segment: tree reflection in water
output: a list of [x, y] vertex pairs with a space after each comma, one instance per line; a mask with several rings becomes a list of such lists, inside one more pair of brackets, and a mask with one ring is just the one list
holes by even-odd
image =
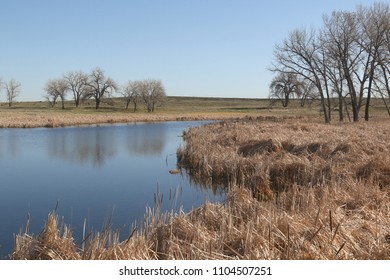
[[[205, 200], [210, 201], [222, 201], [225, 196], [220, 190], [197, 184], [185, 173], [173, 175], [168, 172], [177, 167], [176, 152], [182, 141], [183, 130], [203, 124], [203, 122], [169, 122], [165, 123], [150, 123], [58, 128], [16, 129], [8, 129], [0, 130], [0, 169], [2, 173], [2, 180], [0, 186], [0, 219], [2, 226], [0, 230], [0, 259], [11, 251], [13, 246], [12, 236], [26, 223], [25, 219], [27, 211], [31, 217], [30, 232], [37, 235], [41, 230], [41, 222], [59, 201], [58, 214], [64, 217], [64, 223], [71, 224], [76, 240], [82, 240], [82, 231], [86, 218], [92, 229], [100, 228], [106, 216], [110, 213], [113, 228], [122, 230], [125, 239], [131, 223], [143, 220], [146, 206], [153, 206], [157, 185], [163, 199], [161, 206], [162, 211], [183, 210], [188, 211], [203, 204]], [[174, 204], [167, 198], [171, 196], [177, 199]]]
[[102, 167], [108, 159], [112, 158], [121, 152], [128, 151], [129, 155], [137, 155], [148, 156], [161, 155], [166, 141], [166, 127], [162, 124], [156, 125], [150, 124], [139, 126], [135, 125], [87, 127], [79, 128], [68, 128], [62, 129], [59, 133], [53, 132], [52, 137], [48, 137], [47, 145], [48, 153], [51, 158], [58, 158], [82, 165], [87, 164], [91, 164], [96, 167]]

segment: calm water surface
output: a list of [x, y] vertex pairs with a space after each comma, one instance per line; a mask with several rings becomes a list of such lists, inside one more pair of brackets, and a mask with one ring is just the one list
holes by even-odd
[[31, 220], [30, 232], [36, 234], [40, 233], [49, 212], [53, 211], [58, 203], [57, 213], [62, 216], [67, 224], [71, 224], [76, 240], [81, 241], [84, 219], [88, 219], [90, 227], [95, 230], [101, 230], [112, 216], [112, 228], [120, 230], [123, 237], [128, 235], [132, 224], [137, 221], [142, 221], [146, 207], [154, 205], [154, 195], [158, 189], [164, 196], [163, 209], [171, 211], [173, 202], [168, 199], [170, 193], [181, 189], [182, 193], [178, 200], [186, 211], [203, 204], [206, 199], [210, 201], [220, 201], [224, 199], [223, 191], [215, 193], [206, 187], [190, 183], [188, 176], [169, 174], [169, 170], [176, 168], [176, 150], [182, 143], [182, 131], [190, 127], [204, 124], [201, 122], [169, 122], [165, 123], [151, 123], [105, 126], [60, 128], [56, 129], [0, 129], [0, 255], [3, 259], [12, 251], [15, 234], [26, 225], [26, 217], [30, 212]]

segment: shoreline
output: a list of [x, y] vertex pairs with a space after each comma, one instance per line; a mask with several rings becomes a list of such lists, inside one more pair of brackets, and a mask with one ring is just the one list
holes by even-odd
[[244, 114], [230, 113], [226, 114], [214, 113], [199, 113], [193, 114], [189, 113], [185, 114], [173, 114], [155, 113], [151, 114], [143, 113], [115, 113], [117, 112], [104, 113], [100, 112], [96, 113], [80, 113], [68, 112], [64, 113], [60, 112], [35, 112], [31, 111], [27, 112], [1, 112], [0, 117], [0, 129], [5, 128], [52, 128], [76, 126], [82, 126], [129, 123], [144, 122], [184, 121], [196, 121], [219, 120], [224, 120], [248, 117], [248, 114]]
[[314, 118], [320, 117], [316, 109], [301, 108], [299, 104], [291, 103], [291, 107], [287, 110], [278, 106], [270, 107], [269, 100], [236, 99], [183, 97], [168, 97], [164, 105], [156, 109], [156, 112], [149, 113], [140, 108], [138, 112], [134, 112], [132, 108], [126, 110], [123, 106], [123, 102], [119, 99], [113, 99], [111, 104], [107, 105], [98, 110], [94, 110], [92, 102], [87, 101], [77, 109], [69, 100], [65, 109], [55, 108], [50, 108], [43, 102], [25, 102], [15, 103], [12, 108], [0, 103], [0, 128], [14, 128], [59, 127], [89, 125], [140, 122], [215, 120], [239, 119], [249, 117], [297, 118], [299, 116]]
[[[270, 100], [266, 99], [242, 99], [182, 97], [168, 97], [164, 105], [158, 108], [156, 112], [148, 113], [142, 109], [136, 112], [131, 109], [124, 109], [121, 99], [113, 99], [111, 104], [98, 110], [93, 109], [93, 105], [89, 100], [78, 109], [68, 100], [66, 104], [66, 109], [50, 108], [43, 102], [19, 102], [10, 107], [0, 103], [0, 128], [36, 128], [40, 127], [53, 128], [58, 127], [81, 126], [124, 123], [145, 122], [180, 121], [224, 120], [259, 118], [263, 120], [287, 119], [291, 120], [312, 121], [323, 123], [323, 117], [318, 106], [301, 107], [299, 100], [292, 100], [288, 108], [284, 108], [279, 104], [270, 105]], [[388, 116], [377, 100], [370, 116], [371, 120], [388, 119]], [[332, 120], [333, 124], [340, 123], [335, 111]], [[347, 119], [342, 123], [349, 123]]]
[[[288, 116], [264, 114], [257, 112], [207, 112], [185, 113], [141, 113], [109, 112], [81, 112], [67, 111], [63, 112], [57, 111], [48, 111], [17, 110], [13, 111], [0, 111], [0, 129], [13, 128], [53, 128], [77, 126], [103, 125], [132, 123], [143, 122], [156, 122], [179, 121], [219, 121], [228, 120], [251, 119], [260, 118], [265, 120], [286, 119], [299, 119], [305, 117], [295, 116]], [[314, 117], [312, 120], [318, 119]]]

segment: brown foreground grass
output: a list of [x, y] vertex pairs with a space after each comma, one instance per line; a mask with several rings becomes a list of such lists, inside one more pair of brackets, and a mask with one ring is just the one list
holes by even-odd
[[195, 179], [216, 186], [230, 187], [227, 201], [222, 204], [207, 203], [189, 213], [169, 214], [160, 213], [158, 202], [154, 209], [147, 210], [143, 226], [134, 230], [127, 240], [119, 240], [118, 234], [109, 229], [103, 232], [88, 234], [82, 244], [75, 244], [69, 227], [62, 224], [55, 214], [50, 214], [43, 231], [39, 236], [32, 237], [26, 232], [16, 237], [13, 259], [390, 259], [390, 141], [390, 121], [350, 124], [325, 125], [304, 120], [287, 120], [272, 118], [251, 119], [216, 123], [187, 131], [184, 136], [187, 144], [178, 151], [179, 163], [188, 168]]

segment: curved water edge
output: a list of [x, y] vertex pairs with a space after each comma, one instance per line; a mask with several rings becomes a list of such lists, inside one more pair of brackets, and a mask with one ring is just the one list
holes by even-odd
[[[38, 235], [49, 212], [53, 211], [58, 201], [57, 214], [64, 217], [64, 222], [71, 225], [75, 238], [80, 241], [85, 219], [90, 230], [101, 230], [109, 219], [113, 229], [118, 229], [123, 236], [128, 236], [132, 224], [143, 219], [146, 207], [154, 205], [154, 195], [158, 190], [162, 199], [162, 210], [167, 211], [173, 209], [178, 210], [181, 206], [185, 212], [203, 204], [205, 200], [212, 201], [222, 201], [225, 195], [223, 190], [213, 190], [204, 185], [193, 183], [183, 169], [179, 175], [169, 171], [177, 169], [176, 151], [183, 141], [181, 136], [187, 128], [208, 123], [203, 121], [175, 122], [140, 123], [58, 128], [10, 129], [0, 129], [0, 169], [3, 175], [0, 190], [0, 220], [2, 225], [0, 229], [0, 254], [3, 258], [13, 250], [13, 235], [26, 225], [26, 215], [30, 214], [30, 233]], [[168, 199], [172, 193], [180, 193], [176, 200]]]

